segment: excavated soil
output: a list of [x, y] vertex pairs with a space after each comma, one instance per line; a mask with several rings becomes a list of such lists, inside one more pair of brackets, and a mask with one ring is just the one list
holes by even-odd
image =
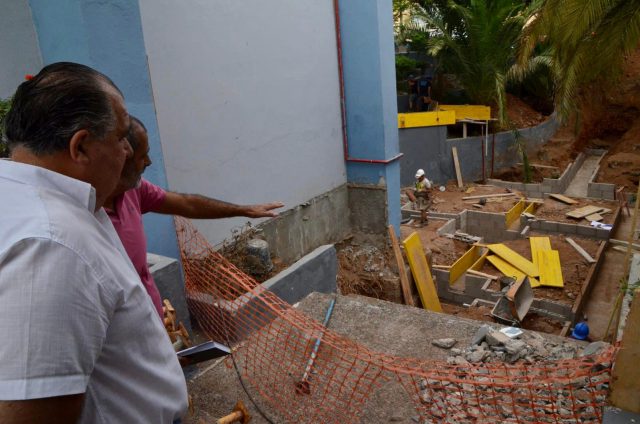
[[567, 213], [586, 206], [595, 206], [610, 209], [610, 212], [599, 214], [604, 218], [600, 222], [608, 224], [612, 224], [617, 210], [619, 206], [617, 202], [612, 201], [589, 199], [574, 198], [578, 203], [571, 205], [550, 198], [545, 200], [544, 204], [539, 206], [535, 213], [536, 218], [543, 220], [576, 224], [588, 226], [591, 222], [586, 219], [576, 219], [565, 216]]

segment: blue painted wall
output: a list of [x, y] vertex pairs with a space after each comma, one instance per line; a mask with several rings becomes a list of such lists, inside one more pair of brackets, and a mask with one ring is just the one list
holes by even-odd
[[[71, 61], [86, 64], [108, 75], [124, 93], [129, 112], [143, 121], [148, 129], [153, 165], [145, 173], [145, 178], [158, 185], [167, 188], [167, 182], [152, 93], [142, 29], [138, 1], [128, 0], [55, 0], [29, 0], [44, 65], [59, 61]], [[147, 214], [144, 219], [149, 252], [178, 258], [177, 242], [172, 217], [153, 214]]]
[[[341, 21], [342, 52], [345, 84], [345, 98], [347, 121], [347, 131], [350, 157], [365, 159], [391, 159], [399, 153], [399, 147], [397, 123], [397, 103], [395, 81], [395, 60], [393, 31], [392, 4], [391, 0], [341, 0], [339, 9]], [[399, 162], [395, 161], [385, 165], [351, 162], [347, 163], [347, 177], [349, 182], [369, 184], [386, 184], [389, 222], [399, 230], [400, 218], [400, 171]]]

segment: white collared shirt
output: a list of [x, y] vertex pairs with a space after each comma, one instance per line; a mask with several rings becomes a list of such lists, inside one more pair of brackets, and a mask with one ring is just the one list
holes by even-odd
[[157, 313], [104, 210], [95, 211], [95, 191], [89, 184], [39, 167], [4, 160], [0, 160], [0, 400], [23, 400], [86, 393], [80, 423], [170, 423], [183, 415], [187, 407], [186, 383], [175, 353]]

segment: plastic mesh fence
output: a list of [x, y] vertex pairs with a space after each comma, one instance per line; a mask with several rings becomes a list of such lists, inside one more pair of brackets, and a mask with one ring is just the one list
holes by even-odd
[[[381, 385], [398, 384], [403, 387], [423, 423], [493, 423], [497, 422], [546, 423], [601, 422], [609, 384], [611, 367], [615, 349], [609, 348], [595, 356], [567, 360], [519, 364], [488, 363], [455, 365], [446, 362], [397, 357], [376, 352], [333, 332], [290, 306], [226, 260], [200, 235], [188, 220], [176, 218], [189, 310], [203, 331], [212, 339], [231, 345], [242, 379], [262, 405], [268, 405], [272, 418], [279, 422], [302, 423], [333, 423], [360, 422], [366, 402]], [[309, 384], [301, 382], [318, 336], [322, 342], [314, 362]]]

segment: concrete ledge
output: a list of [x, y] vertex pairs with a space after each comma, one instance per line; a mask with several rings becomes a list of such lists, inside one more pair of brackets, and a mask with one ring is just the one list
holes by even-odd
[[582, 286], [581, 291], [574, 303], [572, 310], [572, 323], [574, 324], [581, 319], [582, 312], [596, 280], [597, 273], [602, 265], [604, 258], [603, 252], [608, 242], [606, 241], [601, 242], [595, 257], [596, 262], [592, 264]]
[[218, 299], [207, 293], [192, 293], [188, 298], [189, 307], [193, 309], [213, 309], [213, 313], [219, 314], [219, 318], [228, 322], [232, 333], [219, 335], [224, 340], [228, 338], [232, 341], [239, 340], [272, 320], [271, 311], [257, 295], [265, 291], [269, 291], [288, 303], [293, 304], [301, 300], [313, 292], [328, 293], [336, 293], [337, 261], [337, 255], [334, 245], [325, 245], [316, 249], [282, 272], [258, 286], [254, 292], [247, 292], [233, 300]]
[[184, 280], [179, 262], [175, 259], [155, 254], [147, 253], [147, 261], [150, 272], [160, 293], [162, 299], [168, 299], [176, 311], [176, 317], [178, 321], [183, 323], [187, 330], [191, 333], [191, 321], [185, 295]]

